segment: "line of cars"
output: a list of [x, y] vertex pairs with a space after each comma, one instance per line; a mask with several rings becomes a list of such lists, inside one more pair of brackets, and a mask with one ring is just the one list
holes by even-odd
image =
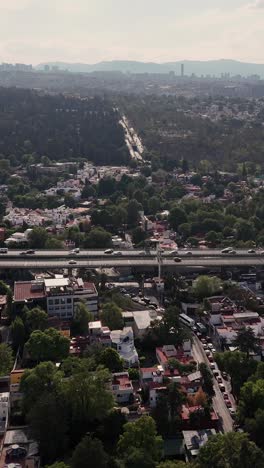
[[228, 409], [231, 416], [234, 419], [236, 412], [232, 405], [229, 395], [226, 390], [226, 386], [225, 382], [228, 383], [228, 376], [226, 372], [220, 372], [216, 363], [214, 359], [214, 354], [216, 351], [212, 343], [211, 342], [209, 337], [201, 338], [202, 346], [209, 362], [209, 366], [212, 373], [218, 385], [220, 390], [223, 395], [223, 397], [225, 404]]
[[[225, 247], [221, 252], [221, 254], [230, 255], [235, 255], [237, 254], [236, 250], [232, 247]], [[253, 255], [258, 254], [263, 256], [264, 255], [264, 251], [258, 251], [254, 249], [249, 249], [247, 252], [248, 254]]]
[[[106, 249], [104, 252], [105, 255], [121, 256], [122, 256], [122, 252], [120, 251], [115, 251], [112, 249]], [[75, 257], [80, 253], [80, 249], [79, 248], [75, 248], [69, 252], [69, 256], [74, 257]], [[75, 260], [71, 259], [68, 263], [71, 265], [77, 264], [77, 262]]]

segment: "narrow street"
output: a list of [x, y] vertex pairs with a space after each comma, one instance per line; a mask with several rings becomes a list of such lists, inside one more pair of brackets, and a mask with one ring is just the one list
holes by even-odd
[[[224, 401], [223, 395], [219, 388], [218, 384], [215, 378], [213, 376], [214, 383], [214, 387], [215, 395], [213, 398], [213, 406], [215, 411], [218, 415], [222, 426], [223, 432], [228, 432], [233, 431], [233, 420], [226, 405]], [[204, 362], [209, 366], [210, 364], [207, 358], [203, 348], [200, 342], [197, 337], [193, 334], [193, 346], [192, 351], [195, 362], [196, 361], [199, 363]], [[225, 381], [226, 391], [230, 394], [229, 390], [230, 390], [229, 386]], [[232, 402], [234, 401], [232, 397], [229, 398]]]

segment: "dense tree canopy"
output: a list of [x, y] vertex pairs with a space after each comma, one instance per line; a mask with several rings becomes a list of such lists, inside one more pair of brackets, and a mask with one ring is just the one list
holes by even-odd
[[154, 421], [151, 417], [147, 416], [143, 416], [134, 423], [129, 423], [125, 424], [124, 429], [124, 433], [120, 437], [118, 444], [118, 453], [125, 459], [127, 468], [130, 465], [127, 461], [134, 450], [138, 450], [142, 451], [147, 459], [150, 457], [151, 462], [157, 461], [161, 458], [162, 438], [157, 435], [156, 425]]
[[262, 451], [256, 447], [254, 443], [249, 441], [247, 435], [242, 433], [231, 432], [223, 435], [219, 434], [210, 438], [208, 442], [200, 449], [197, 459], [197, 468], [238, 468], [236, 467], [246, 468], [253, 466], [260, 468], [264, 468], [264, 455]]
[[75, 157], [87, 157], [98, 164], [122, 164], [128, 162], [128, 152], [125, 146], [122, 128], [119, 124], [119, 115], [110, 102], [98, 97], [86, 99], [81, 99], [74, 97], [66, 97], [61, 94], [54, 95], [40, 94], [35, 91], [20, 89], [0, 89], [0, 136], [5, 157], [11, 159], [11, 155], [15, 155], [16, 164], [23, 162], [23, 154], [31, 155], [27, 159], [27, 165], [39, 162], [43, 154], [47, 156], [45, 163], [48, 164], [49, 160], [73, 159]]
[[11, 371], [13, 363], [13, 358], [12, 349], [6, 344], [1, 342], [0, 347], [0, 376], [7, 375]]
[[64, 358], [66, 358], [69, 352], [69, 346], [70, 342], [67, 338], [60, 334], [60, 332], [52, 328], [50, 328], [44, 331], [36, 330], [31, 333], [30, 337], [25, 346], [27, 351], [29, 355], [32, 360], [37, 362], [44, 361], [59, 361]]
[[94, 438], [93, 440], [90, 436], [85, 436], [76, 447], [73, 454], [72, 458], [71, 463], [72, 468], [79, 468], [82, 466], [89, 466], [92, 462], [95, 467], [102, 468], [108, 468], [108, 455], [104, 450], [102, 442], [98, 439]]
[[103, 303], [102, 310], [101, 315], [100, 315], [102, 322], [105, 326], [107, 326], [112, 330], [118, 330], [123, 328], [123, 323], [122, 312], [121, 308], [117, 306], [114, 302], [108, 302], [104, 304]]

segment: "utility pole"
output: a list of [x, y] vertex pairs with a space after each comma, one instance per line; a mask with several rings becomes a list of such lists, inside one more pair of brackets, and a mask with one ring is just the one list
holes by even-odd
[[162, 251], [160, 248], [159, 243], [157, 246], [157, 254], [158, 272], [158, 289], [160, 296], [160, 302], [162, 302], [161, 282], [162, 276], [162, 266], [163, 260], [162, 255]]
[[162, 256], [162, 250], [161, 250], [159, 245], [157, 245], [157, 256], [158, 268], [158, 272], [159, 284], [161, 281], [161, 269], [163, 261]]

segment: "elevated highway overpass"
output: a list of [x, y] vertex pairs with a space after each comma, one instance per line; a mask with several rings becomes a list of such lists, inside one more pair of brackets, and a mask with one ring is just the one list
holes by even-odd
[[[0, 270], [16, 269], [21, 270], [25, 269], [30, 270], [43, 270], [66, 269], [83, 268], [87, 269], [106, 268], [128, 269], [139, 270], [151, 270], [158, 267], [158, 260], [153, 256], [127, 256], [123, 255], [119, 257], [110, 256], [92, 257], [88, 257], [78, 256], [73, 258], [67, 257], [50, 256], [49, 258], [45, 256], [35, 255], [25, 257], [5, 256], [0, 256]], [[182, 271], [186, 269], [233, 267], [241, 268], [246, 267], [255, 267], [264, 268], [264, 257], [255, 255], [256, 256], [230, 256], [226, 257], [208, 256], [201, 256], [183, 257], [180, 262], [176, 262], [171, 258], [166, 257], [162, 259], [162, 269], [166, 271]]]

